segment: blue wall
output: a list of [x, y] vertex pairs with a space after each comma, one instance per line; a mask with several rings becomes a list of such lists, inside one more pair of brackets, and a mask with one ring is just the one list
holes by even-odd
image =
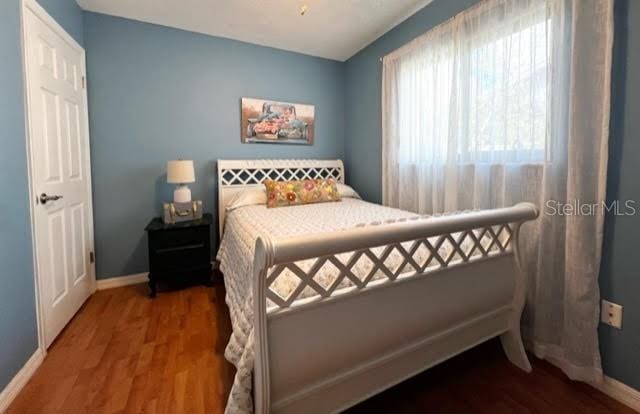
[[[640, 257], [637, 250], [640, 227], [640, 215], [630, 216], [607, 217], [603, 250], [603, 261], [600, 278], [602, 297], [624, 305], [623, 329], [619, 330], [603, 325], [600, 330], [601, 349], [604, 371], [609, 375], [635, 388], [640, 389], [640, 272]], [[640, 129], [640, 25], [640, 0], [616, 0], [614, 61], [612, 99], [612, 110], [608, 188], [608, 200], [635, 200], [640, 213], [640, 187], [638, 183], [640, 151], [640, 141], [637, 136]]]
[[[436, 0], [377, 40], [346, 62], [346, 102], [348, 121], [345, 142], [346, 169], [349, 181], [367, 199], [378, 202], [382, 200], [381, 179], [381, 64], [378, 59], [477, 2], [477, 0]], [[640, 390], [640, 303], [637, 298], [640, 291], [640, 257], [635, 250], [638, 245], [637, 238], [640, 231], [640, 215], [633, 217], [607, 217], [600, 282], [602, 297], [624, 305], [623, 331], [604, 326], [600, 330], [601, 350], [604, 373]], [[612, 128], [611, 132], [608, 189], [608, 199], [635, 200], [640, 214], [640, 187], [637, 182], [640, 145], [637, 133], [640, 129], [640, 80], [637, 74], [640, 73], [640, 0], [616, 0], [616, 36], [614, 50]]]
[[[217, 208], [215, 162], [219, 158], [343, 158], [344, 129], [344, 67], [342, 63], [224, 39], [93, 13], [85, 13], [84, 39], [87, 53], [94, 203], [95, 233], [98, 277], [103, 278], [143, 272], [148, 269], [144, 227], [151, 218], [160, 213], [161, 202], [171, 200], [173, 187], [166, 184], [166, 160], [178, 158], [195, 159], [197, 182], [191, 186], [193, 199], [203, 199], [207, 212]], [[245, 96], [316, 104], [315, 142], [313, 146], [240, 144], [240, 98]]]
[[37, 348], [37, 337], [29, 210], [24, 118], [23, 89], [20, 38], [20, 0], [0, 1], [0, 54], [3, 58], [0, 68], [0, 140], [2, 147], [0, 154], [0, 163], [2, 170], [0, 177], [0, 194], [12, 194], [12, 197], [0, 196], [0, 287], [0, 361], [0, 391], [7, 384]]
[[[0, 164], [2, 168], [0, 179], [0, 230], [0, 391], [6, 386], [37, 348], [37, 334], [30, 220], [29, 213], [24, 107], [24, 97], [21, 52], [20, 0], [1, 0], [0, 5], [0, 69], [0, 145]], [[54, 0], [46, 3], [56, 3], [57, 18], [65, 20], [67, 25], [75, 29], [77, 35], [82, 30], [82, 14], [74, 0]]]

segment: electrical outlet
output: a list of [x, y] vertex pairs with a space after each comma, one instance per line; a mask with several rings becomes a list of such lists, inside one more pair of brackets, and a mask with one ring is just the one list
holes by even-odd
[[614, 327], [618, 329], [622, 329], [622, 320], [623, 308], [621, 305], [617, 304], [604, 300], [602, 300], [601, 307], [601, 322]]

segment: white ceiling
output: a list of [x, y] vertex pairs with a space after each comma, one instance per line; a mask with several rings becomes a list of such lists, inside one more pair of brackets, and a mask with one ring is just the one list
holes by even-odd
[[[87, 10], [217, 36], [253, 43], [341, 61], [346, 60], [393, 27], [433, 0], [77, 0], [78, 4]], [[307, 12], [302, 16], [299, 11], [303, 5], [307, 5]]]

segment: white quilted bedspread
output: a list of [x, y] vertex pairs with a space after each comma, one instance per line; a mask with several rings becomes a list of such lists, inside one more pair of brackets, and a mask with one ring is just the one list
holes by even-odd
[[[252, 276], [255, 241], [258, 237], [269, 238], [279, 238], [288, 236], [336, 231], [359, 226], [393, 221], [420, 218], [415, 214], [350, 198], [345, 198], [339, 202], [315, 204], [267, 209], [265, 205], [256, 205], [241, 207], [227, 213], [224, 234], [218, 254], [221, 270], [224, 274], [226, 287], [226, 301], [229, 308], [233, 331], [224, 356], [237, 367], [237, 371], [226, 408], [226, 413], [251, 413], [253, 409], [251, 388], [254, 362]], [[286, 277], [279, 277], [276, 289], [285, 295], [295, 287], [295, 281]]]

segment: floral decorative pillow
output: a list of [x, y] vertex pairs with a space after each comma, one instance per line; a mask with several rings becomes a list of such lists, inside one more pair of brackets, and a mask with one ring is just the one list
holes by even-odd
[[325, 202], [340, 201], [340, 197], [335, 180], [331, 179], [308, 179], [310, 180], [288, 181], [281, 181], [265, 180], [264, 183], [267, 194], [267, 208], [286, 206]]

